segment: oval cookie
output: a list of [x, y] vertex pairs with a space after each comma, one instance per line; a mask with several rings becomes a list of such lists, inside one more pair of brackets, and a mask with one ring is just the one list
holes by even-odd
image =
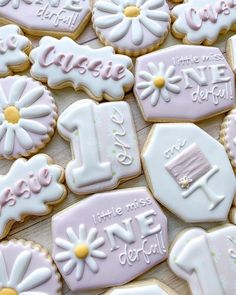
[[145, 1], [135, 0], [122, 1], [116, 0], [97, 0], [94, 6], [93, 13], [93, 24], [96, 32], [100, 40], [107, 45], [111, 45], [118, 52], [133, 56], [140, 55], [158, 48], [168, 34], [170, 23], [169, 9], [165, 0], [149, 0]]
[[62, 286], [59, 273], [58, 273], [55, 265], [46, 249], [41, 246], [30, 241], [18, 240], [11, 240], [0, 243], [0, 260], [1, 264], [0, 275], [0, 295], [22, 295], [26, 294], [58, 295], [62, 294], [61, 290]]
[[87, 198], [73, 206], [54, 216], [52, 222], [53, 244], [53, 257], [59, 269], [69, 288], [73, 291], [92, 289], [115, 286], [123, 284], [128, 282], [167, 258], [168, 247], [167, 232], [167, 220], [161, 209], [146, 188], [134, 188], [101, 193]]
[[54, 128], [56, 124], [57, 114], [57, 108], [54, 100], [50, 93], [41, 83], [37, 82], [32, 79], [25, 76], [14, 76], [0, 79], [0, 157], [11, 159], [20, 157], [21, 156], [29, 156], [45, 146], [52, 136], [54, 132]]

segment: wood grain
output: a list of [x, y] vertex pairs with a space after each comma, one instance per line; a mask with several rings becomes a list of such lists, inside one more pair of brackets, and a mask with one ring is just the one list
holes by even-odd
[[[64, 209], [77, 202], [81, 199], [69, 192], [67, 199], [62, 203], [55, 207], [52, 213], [48, 216], [40, 217], [27, 218], [24, 223], [15, 224], [6, 239], [17, 238], [32, 240], [43, 245], [50, 251], [52, 247], [51, 230], [51, 219], [52, 215]], [[186, 283], [175, 276], [168, 267], [167, 262], [163, 262], [138, 279], [149, 278], [156, 278], [164, 283], [181, 295], [188, 295], [190, 292]], [[65, 142], [56, 132], [51, 141], [41, 152], [45, 153], [52, 157], [56, 163], [64, 167], [71, 158], [71, 153], [68, 142]], [[125, 98], [131, 107], [138, 136], [139, 144], [141, 151], [151, 126], [151, 124], [144, 121], [133, 94], [131, 90]], [[51, 91], [55, 98], [60, 113], [74, 102], [87, 97], [86, 93], [80, 92], [76, 92], [71, 89], [56, 91]], [[185, 228], [193, 225], [186, 224], [164, 208], [163, 209], [168, 218], [169, 239], [171, 243], [178, 233]], [[197, 124], [218, 140], [219, 134], [219, 128], [224, 115], [221, 115]], [[81, 35], [77, 41], [80, 44], [85, 44], [95, 48], [102, 47], [102, 45], [98, 40], [90, 24]], [[124, 183], [118, 188], [124, 188], [137, 187], [147, 185], [143, 174], [137, 178]], [[234, 33], [228, 33], [227, 35], [221, 36], [215, 46], [219, 48], [225, 53], [225, 41]], [[180, 41], [175, 39], [170, 33], [161, 48], [165, 48], [173, 45], [180, 44]], [[13, 161], [0, 160], [0, 173], [3, 174], [7, 172]], [[90, 295], [101, 294], [103, 290], [96, 290], [87, 292], [80, 292], [79, 295]], [[63, 284], [63, 294], [69, 295], [76, 294], [71, 292], [65, 284]], [[205, 228], [211, 228], [217, 224], [201, 224]], [[30, 38], [36, 47], [38, 43], [38, 39], [34, 38]], [[30, 75], [27, 71], [26, 75]]]

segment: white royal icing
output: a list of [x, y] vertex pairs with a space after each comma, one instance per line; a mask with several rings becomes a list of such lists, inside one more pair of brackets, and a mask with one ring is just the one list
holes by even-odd
[[202, 43], [203, 41], [208, 40], [212, 42], [216, 41], [220, 33], [223, 29], [229, 30], [235, 24], [236, 20], [236, 4], [234, 0], [197, 0], [190, 0], [185, 3], [178, 5], [173, 9], [172, 14], [177, 18], [173, 26], [174, 30], [182, 34], [185, 34], [189, 42], [196, 44]]
[[[34, 142], [32, 138], [31, 134], [45, 135], [48, 134], [48, 128], [44, 125], [36, 120], [36, 119], [50, 115], [53, 110], [52, 106], [44, 104], [38, 104], [37, 100], [41, 98], [45, 92], [45, 87], [42, 85], [33, 88], [29, 90], [25, 93], [24, 92], [27, 87], [27, 80], [23, 77], [16, 80], [12, 85], [8, 96], [6, 94], [3, 88], [0, 83], [0, 141], [3, 140], [4, 142], [3, 149], [3, 153], [9, 155], [13, 154], [15, 140], [17, 139], [18, 142], [21, 147], [27, 150], [31, 150], [34, 146]], [[18, 122], [14, 124], [7, 121], [4, 114], [4, 109], [9, 106], [13, 106], [17, 108], [20, 114], [20, 118]]]
[[[81, 280], [84, 274], [85, 266], [87, 266], [92, 273], [96, 273], [99, 271], [99, 267], [95, 259], [104, 259], [108, 256], [104, 252], [98, 249], [105, 243], [105, 239], [102, 237], [97, 238], [97, 234], [98, 232], [96, 228], [92, 228], [87, 232], [84, 224], [80, 224], [78, 230], [79, 234], [78, 236], [70, 226], [66, 230], [67, 238], [69, 239], [56, 238], [55, 242], [57, 246], [64, 251], [57, 253], [55, 257], [56, 261], [65, 263], [62, 270], [65, 275], [67, 275], [74, 271], [75, 267], [76, 269], [75, 276], [77, 281]], [[89, 249], [89, 255], [84, 259], [80, 259], [75, 256], [73, 250], [81, 244], [86, 244]]]
[[[166, 31], [166, 27], [160, 25], [164, 23], [168, 24], [170, 19], [169, 14], [165, 11], [160, 10], [165, 4], [165, 0], [126, 0], [124, 1], [97, 1], [95, 4], [94, 14], [95, 12], [94, 23], [95, 27], [103, 31], [103, 29], [111, 29], [108, 35], [108, 40], [111, 42], [116, 42], [120, 40], [126, 36], [130, 31], [131, 35], [131, 41], [133, 45], [138, 46], [142, 44], [144, 40], [144, 28], [150, 33], [158, 38], [162, 38]], [[140, 9], [140, 14], [136, 17], [127, 17], [124, 13], [124, 9], [129, 6], [134, 6]], [[101, 15], [96, 16], [96, 11], [98, 10]]]
[[228, 50], [227, 51], [229, 61], [232, 66], [232, 68], [235, 74], [236, 74], [236, 37], [235, 35], [231, 37], [227, 42], [227, 46], [229, 46]]
[[137, 287], [132, 287], [128, 288], [116, 289], [110, 293], [108, 294], [113, 295], [168, 295], [168, 293], [161, 288], [156, 284], [154, 284], [152, 285], [143, 286]]
[[[9, 267], [6, 262], [6, 260], [2, 251], [0, 251], [0, 292], [2, 287], [10, 288], [16, 291], [19, 295], [28, 294], [47, 294], [39, 292], [41, 287], [52, 278], [52, 271], [47, 267], [35, 267], [35, 270], [29, 273], [28, 269], [32, 261], [32, 252], [27, 250], [26, 250], [19, 253], [15, 260], [9, 274]], [[34, 292], [35, 288], [38, 288], [38, 292]]]
[[129, 107], [126, 102], [112, 102], [105, 104], [98, 105], [91, 100], [82, 100], [74, 104], [64, 111], [59, 118], [58, 123], [58, 129], [60, 134], [65, 138], [71, 142], [74, 159], [67, 165], [66, 172], [66, 180], [68, 185], [72, 191], [79, 194], [98, 191], [115, 187], [121, 179], [132, 178], [140, 173], [140, 164], [138, 147], [133, 124]]
[[87, 46], [82, 46], [67, 37], [64, 37], [60, 40], [49, 37], [43, 37], [40, 42], [39, 47], [33, 50], [30, 55], [30, 58], [33, 63], [31, 70], [32, 75], [38, 79], [47, 79], [48, 85], [52, 88], [57, 87], [66, 82], [71, 83], [75, 89], [85, 89], [90, 94], [98, 100], [100, 100], [104, 97], [110, 100], [113, 99], [122, 99], [127, 88], [132, 87], [134, 79], [133, 75], [129, 70], [132, 66], [132, 61], [129, 57], [122, 55], [114, 54], [114, 50], [110, 47], [105, 47], [98, 49], [93, 49]]
[[5, 233], [5, 228], [10, 221], [19, 221], [25, 215], [45, 215], [48, 211], [47, 203], [56, 203], [62, 198], [65, 192], [64, 186], [60, 182], [62, 175], [62, 170], [59, 166], [48, 164], [48, 157], [42, 154], [38, 154], [27, 161], [23, 159], [19, 159], [14, 162], [7, 174], [1, 177], [0, 182], [0, 237], [3, 237]]
[[7, 26], [0, 27], [0, 74], [1, 76], [5, 76], [12, 72], [11, 71], [11, 66], [19, 66], [26, 63], [28, 61], [28, 57], [24, 51], [25, 49], [30, 47], [31, 43], [29, 39], [22, 35], [20, 29], [15, 25], [5, 25]]

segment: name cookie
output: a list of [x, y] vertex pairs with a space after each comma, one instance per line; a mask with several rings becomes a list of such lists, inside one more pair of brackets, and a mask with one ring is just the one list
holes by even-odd
[[4, 23], [12, 22], [18, 24], [27, 34], [39, 36], [48, 35], [57, 36], [57, 37], [66, 35], [76, 39], [86, 26], [90, 19], [90, 4], [89, 0], [0, 0], [0, 20]]
[[25, 76], [14, 76], [0, 79], [0, 157], [11, 159], [30, 155], [37, 152], [39, 149], [43, 148], [53, 135], [57, 117], [57, 108], [54, 100], [50, 93], [41, 83], [37, 82], [32, 79]]
[[221, 221], [226, 220], [232, 202], [236, 191], [235, 176], [224, 148], [221, 144], [201, 129], [195, 125], [190, 123], [180, 124], [157, 124], [153, 126], [142, 153], [142, 157], [145, 174], [155, 197], [165, 206], [171, 211], [186, 222], [200, 222]]
[[104, 294], [106, 295], [156, 295], [177, 295], [174, 291], [164, 284], [156, 280], [148, 280], [146, 281], [136, 282], [125, 285], [121, 287], [114, 288]]
[[96, 32], [101, 41], [107, 45], [111, 45], [116, 51], [133, 56], [137, 56], [158, 48], [165, 39], [168, 33], [170, 25], [170, 18], [169, 7], [165, 0], [149, 0], [145, 1], [133, 0], [124, 1], [110, 0], [100, 0], [95, 3], [93, 11], [93, 24]]
[[231, 29], [234, 30], [236, 22], [236, 13], [235, 15], [236, 4], [234, 0], [201, 0], [197, 1], [193, 0], [189, 0], [184, 3], [176, 6], [172, 11], [172, 16], [175, 20], [172, 29], [174, 35], [178, 38], [182, 39], [184, 43], [191, 44], [199, 44], [212, 45], [218, 38], [220, 33], [226, 32]]
[[145, 120], [152, 122], [161, 121], [187, 121], [195, 122], [219, 113], [225, 112], [230, 109], [235, 105], [235, 85], [233, 72], [221, 52], [218, 48], [208, 48], [201, 46], [178, 45], [169, 48], [151, 53], [138, 58], [136, 63], [134, 92], [143, 113]]
[[20, 72], [25, 70], [30, 66], [28, 55], [32, 45], [29, 39], [24, 36], [19, 28], [15, 25], [7, 25], [0, 28], [0, 77], [4, 77], [12, 74], [16, 72]]
[[4, 238], [8, 233], [14, 222], [23, 220], [25, 216], [30, 215], [42, 216], [50, 212], [50, 206], [58, 203], [65, 197], [66, 193], [65, 187], [62, 184], [64, 176], [63, 170], [60, 166], [52, 165], [52, 159], [43, 154], [39, 154], [28, 160], [23, 159], [19, 159], [15, 161], [6, 175], [1, 176], [0, 183], [0, 239]]
[[236, 226], [229, 225], [207, 232], [200, 228], [195, 228], [189, 229], [182, 233], [173, 245], [169, 258], [169, 266], [176, 275], [187, 281], [191, 290], [191, 294], [196, 295], [208, 295], [215, 294], [219, 295], [235, 293], [235, 277], [236, 267], [235, 263], [236, 255]]
[[40, 40], [39, 47], [33, 50], [29, 56], [33, 64], [31, 71], [33, 77], [42, 81], [46, 81], [51, 88], [59, 89], [70, 85], [76, 90], [84, 90], [93, 98], [100, 101], [104, 98], [108, 100], [118, 100], [123, 99], [125, 92], [130, 90], [133, 85], [133, 75], [130, 70], [132, 67], [132, 61], [129, 57], [122, 55], [117, 55], [111, 47], [105, 47], [98, 49], [93, 49], [87, 46], [81, 46], [69, 38], [65, 37], [60, 40], [49, 37], [45, 37]]
[[55, 265], [52, 260], [49, 253], [42, 246], [30, 241], [20, 240], [11, 240], [9, 241], [5, 241], [0, 244], [0, 261], [1, 265], [0, 274], [0, 294], [5, 295], [41, 294], [46, 295], [61, 295], [62, 284], [60, 280], [60, 276], [56, 269]]
[[236, 75], [236, 36], [231, 36], [233, 37], [229, 38], [226, 44], [227, 44], [226, 46], [226, 50], [227, 58], [232, 68], [232, 69]]
[[129, 189], [113, 191], [106, 193], [97, 194], [82, 201], [61, 213], [54, 216], [52, 222], [53, 244], [53, 257], [59, 269], [69, 288], [74, 291], [107, 287], [120, 285], [132, 280], [141, 274], [167, 258], [168, 247], [167, 234], [167, 220], [160, 208], [146, 188], [134, 188]]
[[58, 130], [61, 136], [71, 143], [73, 158], [68, 164], [66, 168], [66, 179], [68, 187], [76, 194], [86, 194], [114, 188], [118, 185], [120, 181], [129, 179], [138, 176], [141, 172], [140, 158], [136, 134], [129, 106], [126, 102], [113, 102], [102, 104], [98, 104], [91, 100], [81, 100], [73, 104], [64, 111], [60, 116], [58, 122]]

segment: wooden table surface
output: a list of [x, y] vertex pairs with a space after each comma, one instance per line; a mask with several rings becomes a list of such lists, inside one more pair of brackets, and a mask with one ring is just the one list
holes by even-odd
[[[62, 210], [79, 201], [81, 198], [69, 192], [65, 201], [55, 207], [50, 215], [42, 217], [33, 217], [28, 218], [22, 223], [15, 224], [6, 239], [20, 238], [32, 240], [41, 244], [51, 251], [52, 247], [51, 230], [51, 217]], [[186, 283], [175, 276], [169, 268], [167, 262], [163, 262], [138, 279], [149, 278], [156, 278], [172, 288], [180, 295], [188, 295], [190, 292]], [[71, 158], [71, 151], [68, 143], [59, 136], [57, 131], [51, 141], [41, 152], [45, 153], [52, 157], [55, 163], [65, 167], [68, 162]], [[131, 107], [139, 142], [140, 151], [141, 151], [152, 124], [148, 123], [143, 120], [142, 116], [134, 97], [132, 90], [124, 97]], [[79, 99], [87, 98], [86, 94], [82, 92], [75, 92], [72, 88], [58, 91], [51, 91], [56, 101], [60, 113], [66, 109], [71, 104]], [[170, 245], [173, 240], [180, 231], [187, 227], [195, 226], [197, 225], [186, 224], [164, 208], [163, 209], [168, 219], [168, 225]], [[219, 139], [219, 127], [225, 115], [221, 115], [201, 122], [197, 124], [215, 138]], [[102, 47], [94, 32], [91, 23], [89, 25], [77, 40], [78, 44], [85, 44], [95, 48]], [[119, 186], [119, 188], [126, 188], [144, 186], [148, 186], [143, 174], [137, 178], [126, 182]], [[225, 41], [233, 34], [232, 32], [222, 36], [214, 46], [219, 47], [224, 54], [225, 52]], [[180, 44], [180, 41], [176, 39], [169, 33], [168, 37], [161, 48], [169, 47], [176, 44]], [[13, 161], [0, 160], [0, 173], [3, 174], [7, 172]], [[79, 292], [80, 295], [90, 295], [101, 294], [104, 290], [96, 290], [85, 292]], [[63, 294], [70, 295], [77, 294], [70, 291], [64, 282], [63, 287]], [[199, 224], [206, 229], [213, 227], [217, 224]], [[34, 38], [30, 38], [33, 42], [36, 47], [39, 39]], [[25, 74], [30, 75], [27, 71]]]

